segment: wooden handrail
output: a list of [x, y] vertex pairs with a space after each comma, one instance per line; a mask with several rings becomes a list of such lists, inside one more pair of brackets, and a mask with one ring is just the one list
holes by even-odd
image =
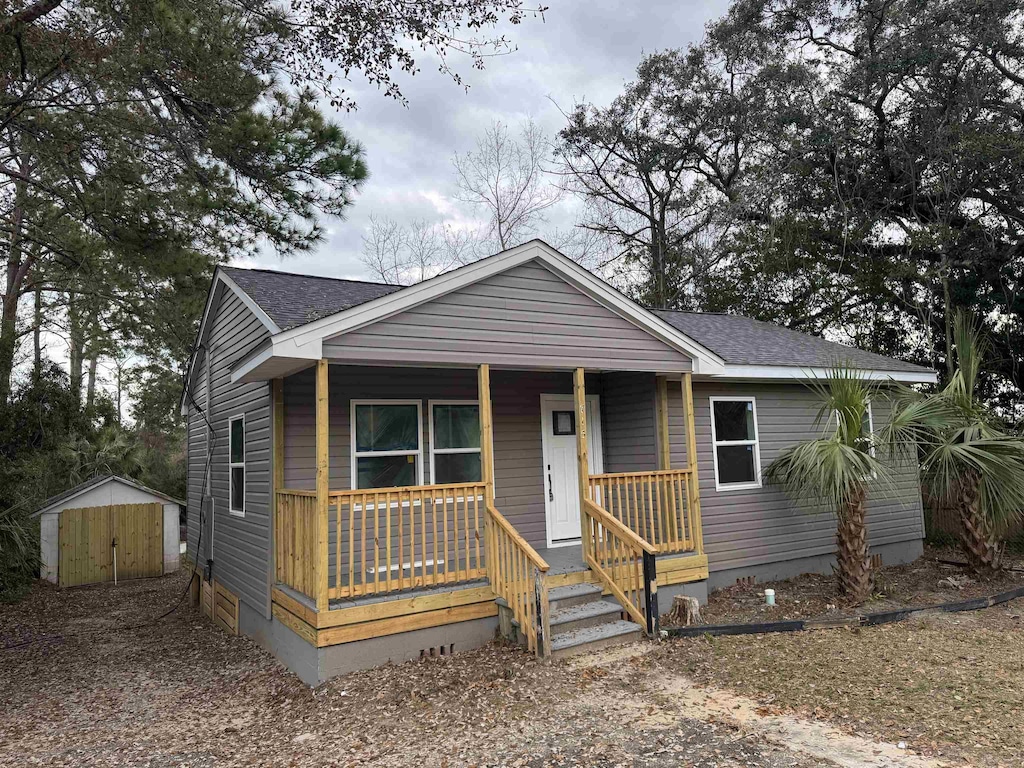
[[514, 540], [531, 562], [543, 573], [547, 573], [550, 568], [549, 564], [536, 551], [521, 535], [509, 521], [492, 505], [488, 505], [487, 510], [496, 523], [503, 528], [510, 537]]
[[649, 635], [656, 637], [658, 630], [656, 547], [645, 541], [604, 509], [590, 499], [585, 499], [583, 505], [584, 558], [602, 585], [620, 604], [629, 617], [643, 626]]
[[516, 621], [529, 649], [541, 657], [549, 656], [551, 649], [549, 604], [546, 577], [549, 566], [545, 561], [492, 504], [486, 506], [487, 520], [487, 573], [493, 590], [505, 603]]
[[661, 470], [655, 470], [636, 472], [623, 472], [595, 474], [590, 476], [591, 480], [602, 479], [607, 479], [628, 478], [640, 476], [662, 476], [690, 474], [690, 469], [665, 469]]
[[587, 510], [591, 517], [595, 518], [607, 529], [614, 531], [619, 538], [629, 542], [638, 550], [654, 555], [658, 554], [658, 548], [642, 538], [600, 506], [588, 499], [585, 503]]

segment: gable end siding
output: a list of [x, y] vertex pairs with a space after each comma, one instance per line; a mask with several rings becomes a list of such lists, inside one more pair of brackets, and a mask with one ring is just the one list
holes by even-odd
[[597, 302], [537, 262], [529, 262], [367, 326], [324, 341], [324, 355], [330, 358], [353, 363], [422, 363], [477, 364], [481, 362], [510, 367], [566, 368], [581, 367], [608, 370], [645, 370], [677, 373], [692, 370], [690, 358]]

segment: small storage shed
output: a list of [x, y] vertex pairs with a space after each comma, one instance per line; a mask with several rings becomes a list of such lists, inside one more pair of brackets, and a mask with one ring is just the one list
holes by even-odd
[[180, 564], [179, 517], [182, 502], [129, 479], [113, 475], [95, 477], [47, 500], [32, 516], [40, 519], [41, 577], [62, 587], [122, 579], [157, 576], [177, 570]]

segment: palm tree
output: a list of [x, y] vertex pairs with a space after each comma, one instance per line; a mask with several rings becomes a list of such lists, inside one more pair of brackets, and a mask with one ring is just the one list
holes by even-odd
[[767, 481], [781, 485], [794, 495], [813, 497], [835, 512], [837, 519], [837, 573], [840, 591], [856, 602], [863, 602], [872, 594], [873, 578], [868, 549], [866, 517], [866, 500], [869, 482], [874, 478], [888, 478], [886, 469], [873, 455], [868, 415], [869, 404], [877, 394], [877, 386], [844, 365], [836, 365], [826, 379], [810, 381], [809, 385], [822, 401], [815, 421], [822, 429], [821, 437], [788, 447], [766, 469]]
[[989, 349], [988, 339], [978, 331], [974, 317], [959, 311], [954, 320], [956, 368], [948, 383], [937, 393], [928, 396], [903, 388], [897, 401], [892, 418], [879, 437], [894, 451], [920, 460], [922, 478], [936, 499], [955, 508], [961, 520], [961, 538], [968, 559], [975, 571], [984, 576], [1000, 568], [1002, 551], [999, 534], [1007, 525], [1020, 518], [1024, 509], [1024, 438], [1007, 431], [1001, 421], [976, 394], [979, 371]]

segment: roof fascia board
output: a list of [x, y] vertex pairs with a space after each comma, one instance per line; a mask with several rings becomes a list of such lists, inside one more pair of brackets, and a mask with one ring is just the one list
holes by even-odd
[[218, 273], [219, 279], [237, 295], [242, 302], [264, 325], [272, 335], [280, 333], [281, 329], [259, 305], [242, 289], [238, 286], [236, 282], [222, 271], [218, 269]]
[[279, 334], [273, 338], [273, 355], [317, 360], [323, 356], [323, 339], [356, 330], [535, 259], [598, 302], [691, 358], [697, 373], [717, 373], [724, 365], [722, 358], [614, 290], [603, 281], [540, 241], [530, 242], [446, 274]]
[[[832, 371], [826, 367], [812, 367], [757, 365], [726, 365], [723, 371], [710, 377], [712, 380], [731, 379], [770, 380], [794, 380], [827, 379]], [[855, 369], [858, 374], [871, 381], [886, 381], [890, 380], [908, 384], [917, 383], [937, 384], [937, 373], [933, 371], [889, 371], [882, 369]]]
[[[196, 352], [203, 343], [209, 332], [209, 320], [218, 292], [218, 287], [222, 284], [234, 293], [240, 300], [260, 321], [267, 329], [272, 336], [280, 333], [281, 329], [269, 316], [236, 282], [223, 272], [222, 268], [218, 266], [215, 271], [190, 359], [186, 380], [186, 387], [191, 384], [195, 364], [197, 357]], [[184, 416], [187, 412], [186, 394], [184, 388], [180, 400], [180, 412]]]

